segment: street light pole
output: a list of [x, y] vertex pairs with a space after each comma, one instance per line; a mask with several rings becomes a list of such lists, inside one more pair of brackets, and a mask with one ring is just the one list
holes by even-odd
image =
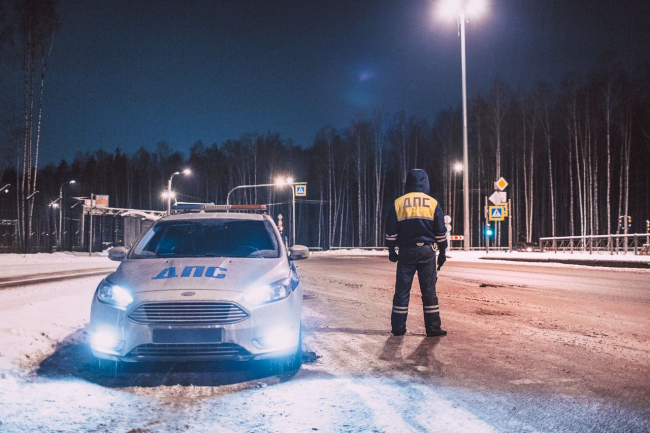
[[468, 146], [468, 132], [467, 109], [466, 71], [465, 33], [465, 26], [466, 16], [464, 11], [461, 11], [460, 16], [461, 41], [462, 75], [462, 94], [463, 116], [463, 197], [464, 223], [464, 234], [463, 249], [468, 252], [470, 248], [470, 221], [469, 216], [470, 212], [469, 207], [469, 183]]
[[292, 246], [297, 244], [296, 243], [296, 225], [295, 204], [295, 188], [293, 184], [290, 184], [290, 185], [292, 192]]
[[180, 172], [174, 172], [170, 177], [168, 181], [167, 200], [167, 215], [171, 215], [171, 191], [172, 181], [173, 177], [180, 174]]
[[295, 205], [295, 185], [306, 185], [306, 182], [294, 182], [292, 178], [285, 179], [278, 179], [275, 183], [271, 184], [245, 185], [236, 186], [228, 192], [226, 201], [226, 205], [230, 204], [229, 200], [231, 193], [238, 189], [248, 188], [267, 187], [277, 187], [286, 185], [291, 187], [292, 193], [292, 245], [295, 245], [296, 240]]
[[243, 185], [237, 186], [230, 190], [227, 195], [226, 205], [230, 204], [229, 200], [231, 193], [235, 191], [235, 190], [248, 188], [267, 187], [276, 187], [279, 185], [277, 184], [259, 184], [255, 185]]
[[[167, 200], [167, 215], [171, 215], [171, 201], [172, 193], [171, 189], [172, 185], [172, 179], [177, 175], [182, 174], [179, 172], [174, 172], [170, 177], [168, 181]], [[185, 169], [184, 171], [183, 169], [183, 174], [187, 175], [191, 174], [191, 170], [189, 169]]]
[[486, 0], [441, 0], [438, 5], [440, 13], [448, 18], [458, 19], [461, 39], [462, 93], [463, 121], [463, 188], [464, 234], [463, 248], [466, 252], [470, 249], [469, 186], [468, 138], [467, 101], [466, 70], [466, 23], [470, 17], [478, 16], [485, 12], [486, 4]]
[[63, 214], [64, 210], [63, 193], [63, 187], [67, 184], [74, 184], [76, 180], [72, 180], [63, 183], [60, 188], [59, 201], [59, 228], [58, 241], [57, 243], [59, 251], [61, 251], [63, 246], [63, 242], [62, 238], [63, 234]]

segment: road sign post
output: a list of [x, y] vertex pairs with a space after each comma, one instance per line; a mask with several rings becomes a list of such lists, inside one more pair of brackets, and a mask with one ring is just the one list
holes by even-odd
[[512, 208], [511, 199], [509, 199], [507, 208], [508, 214], [508, 224], [509, 246], [509, 251], [513, 253], [513, 244], [512, 237], [513, 233], [512, 216]]

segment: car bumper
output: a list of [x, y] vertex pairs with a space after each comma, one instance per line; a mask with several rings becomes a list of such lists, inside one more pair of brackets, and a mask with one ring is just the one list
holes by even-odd
[[192, 302], [229, 302], [239, 306], [248, 313], [247, 317], [234, 323], [218, 324], [146, 323], [134, 320], [132, 313], [141, 305], [181, 299], [180, 292], [148, 292], [135, 294], [134, 302], [125, 310], [100, 302], [94, 297], [91, 310], [90, 341], [93, 355], [101, 359], [130, 362], [151, 361], [169, 362], [215, 360], [225, 360], [248, 361], [281, 357], [295, 353], [299, 343], [302, 300], [302, 289], [299, 285], [288, 298], [273, 303], [257, 306], [246, 304], [242, 293], [219, 291], [198, 291]]

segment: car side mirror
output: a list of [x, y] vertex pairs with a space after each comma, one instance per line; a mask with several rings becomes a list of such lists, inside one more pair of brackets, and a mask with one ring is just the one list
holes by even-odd
[[120, 261], [124, 260], [128, 252], [128, 250], [124, 247], [115, 247], [108, 250], [108, 258], [111, 260], [116, 261]]
[[309, 250], [306, 246], [298, 245], [293, 245], [289, 250], [289, 260], [291, 261], [307, 259], [309, 256]]

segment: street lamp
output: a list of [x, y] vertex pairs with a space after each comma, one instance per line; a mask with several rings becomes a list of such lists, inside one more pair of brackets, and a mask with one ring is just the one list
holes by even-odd
[[7, 193], [9, 192], [8, 187], [12, 184], [7, 184], [1, 188], [0, 187], [0, 191], [5, 191], [3, 192]]
[[456, 173], [459, 173], [463, 171], [463, 164], [459, 162], [458, 162], [454, 164], [453, 169]]
[[292, 177], [283, 178], [279, 177], [275, 179], [274, 183], [269, 184], [247, 185], [236, 186], [228, 192], [226, 201], [226, 205], [229, 205], [229, 198], [232, 192], [236, 190], [246, 188], [269, 187], [277, 187], [290, 186], [292, 191], [292, 244], [295, 245], [295, 192], [294, 185], [306, 185], [306, 182], [295, 182]]
[[[167, 202], [167, 215], [171, 215], [171, 203], [172, 193], [173, 195], [171, 188], [172, 184], [172, 180], [174, 176], [181, 174], [181, 172], [175, 172], [170, 176], [168, 183], [167, 196], [166, 194]], [[189, 169], [183, 169], [182, 173], [187, 176], [191, 174], [191, 170]]]
[[460, 25], [461, 47], [462, 83], [463, 128], [463, 169], [463, 199], [464, 221], [464, 233], [463, 250], [469, 251], [470, 228], [469, 215], [469, 199], [468, 152], [467, 111], [466, 67], [465, 32], [465, 25], [469, 18], [481, 15], [486, 9], [486, 0], [444, 0], [439, 5], [439, 11], [444, 17], [457, 19]]
[[63, 245], [63, 239], [62, 241], [63, 231], [63, 214], [65, 206], [63, 200], [63, 187], [67, 184], [73, 185], [77, 182], [75, 180], [71, 180], [63, 183], [60, 187], [59, 199], [58, 200], [61, 204], [61, 208], [59, 212], [59, 227], [58, 242], [57, 242], [59, 250], [61, 250]]

